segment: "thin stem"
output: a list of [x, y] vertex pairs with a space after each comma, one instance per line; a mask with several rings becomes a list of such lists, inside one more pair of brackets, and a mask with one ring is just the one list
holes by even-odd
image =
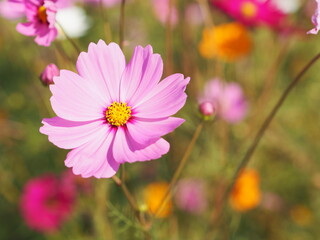
[[113, 176], [112, 178], [117, 185], [120, 186], [129, 203], [134, 211], [137, 212], [138, 210], [138, 206], [132, 195], [129, 191], [124, 182], [116, 176]]
[[120, 16], [119, 25], [119, 45], [121, 49], [123, 48], [124, 34], [124, 29], [125, 13], [125, 2], [127, 1], [123, 0], [121, 2]]
[[76, 52], [77, 55], [79, 55], [81, 51], [79, 47], [77, 45], [74, 40], [69, 37], [64, 30], [60, 23], [56, 22], [56, 23], [60, 29], [62, 33], [71, 44]]
[[[310, 60], [310, 61], [293, 80], [285, 90], [274, 107], [273, 108], [263, 123], [256, 135], [251, 145], [242, 159], [234, 174], [230, 184], [226, 190], [223, 199], [223, 204], [221, 208], [223, 209], [225, 207], [226, 201], [232, 189], [241, 170], [246, 167], [250, 160], [254, 152], [265, 132], [278, 111], [292, 90], [297, 84], [304, 75], [317, 60], [320, 59], [320, 53]], [[216, 219], [218, 220], [221, 215]]]
[[170, 194], [175, 186], [181, 174], [181, 173], [185, 166], [187, 161], [198, 138], [203, 127], [203, 122], [201, 122], [198, 126], [194, 133], [194, 134], [182, 158], [177, 169], [176, 170], [171, 180], [167, 191], [163, 198], [161, 203], [156, 212], [155, 215], [156, 216], [161, 212], [163, 208], [170, 198]]

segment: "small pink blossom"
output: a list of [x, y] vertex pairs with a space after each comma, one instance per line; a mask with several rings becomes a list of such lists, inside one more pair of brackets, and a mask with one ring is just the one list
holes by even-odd
[[[163, 25], [166, 25], [169, 17], [171, 19], [169, 20], [171, 25], [174, 26], [178, 23], [178, 12], [175, 6], [174, 5], [170, 6], [170, 0], [152, 0], [153, 9], [156, 17]], [[171, 12], [170, 10], [171, 8]]]
[[98, 44], [90, 43], [88, 52], [82, 52], [78, 58], [76, 67], [79, 74], [66, 70], [60, 70], [60, 76], [54, 78], [54, 84], [49, 86], [52, 93], [51, 105], [58, 117], [42, 120], [44, 126], [40, 128], [40, 132], [49, 136], [49, 141], [61, 148], [74, 150], [69, 152], [65, 161], [66, 167], [73, 167], [73, 173], [85, 177], [109, 178], [117, 172], [119, 165], [128, 162], [145, 161], [159, 158], [168, 152], [170, 145], [162, 136], [172, 131], [183, 123], [183, 119], [172, 117], [185, 104], [186, 98], [185, 90], [189, 80], [181, 74], [174, 74], [160, 81], [163, 70], [163, 63], [159, 54], [154, 54], [151, 46], [143, 47], [137, 46], [129, 63], [126, 64], [125, 58], [119, 46], [113, 42], [108, 45], [101, 39]]
[[263, 1], [259, 0], [210, 0], [212, 4], [216, 7], [220, 9], [231, 17], [245, 25], [250, 26], [268, 26], [274, 28], [278, 28], [276, 29], [282, 28], [286, 15], [276, 7], [274, 3], [270, 0]]
[[195, 214], [200, 214], [205, 210], [207, 206], [207, 202], [205, 194], [205, 189], [204, 184], [202, 181], [194, 179], [184, 179], [179, 182], [177, 186], [177, 190], [175, 194], [175, 201], [177, 206], [181, 209], [189, 212]]
[[312, 17], [312, 23], [313, 23], [315, 27], [306, 33], [309, 34], [317, 34], [320, 29], [320, 0], [316, 0], [317, 6], [315, 11]]
[[61, 225], [68, 217], [71, 213], [74, 200], [75, 193], [69, 186], [53, 175], [48, 174], [29, 180], [25, 185], [21, 199], [21, 213], [27, 225], [31, 228], [40, 232], [48, 233], [57, 231]]
[[185, 20], [189, 23], [195, 26], [197, 26], [203, 24], [204, 20], [204, 16], [203, 15], [200, 7], [198, 3], [191, 3], [187, 5], [185, 12]]
[[5, 1], [0, 1], [0, 15], [5, 18], [7, 19], [11, 19], [11, 20], [20, 18], [24, 16], [25, 7], [24, 4], [23, 0], [3, 0]]
[[17, 26], [17, 31], [24, 35], [29, 36], [36, 36], [35, 41], [38, 44], [42, 46], [50, 46], [51, 42], [57, 37], [58, 32], [55, 26], [56, 6], [55, 1], [49, 0], [25, 0], [25, 14], [28, 22], [24, 23], [19, 23]]
[[217, 115], [221, 118], [230, 123], [235, 123], [241, 121], [246, 115], [248, 109], [248, 105], [244, 97], [243, 92], [239, 84], [232, 82], [228, 83], [224, 83], [219, 79], [211, 79], [205, 86], [203, 95], [200, 99], [200, 104], [204, 102], [210, 102], [216, 107], [217, 111]]
[[51, 63], [52, 64], [47, 65], [45, 69], [43, 71], [40, 76], [40, 79], [44, 86], [45, 84], [46, 86], [54, 83], [52, 78], [59, 75], [59, 69], [55, 64]]

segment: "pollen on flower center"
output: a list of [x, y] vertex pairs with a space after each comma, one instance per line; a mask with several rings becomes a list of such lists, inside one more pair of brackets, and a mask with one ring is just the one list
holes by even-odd
[[256, 5], [250, 2], [244, 2], [241, 7], [241, 11], [244, 16], [250, 18], [254, 17], [257, 13], [257, 9]]
[[41, 5], [38, 9], [37, 15], [39, 19], [42, 23], [47, 23], [47, 18], [46, 7], [42, 6]]
[[113, 102], [107, 109], [105, 115], [106, 113], [106, 118], [109, 124], [119, 127], [119, 126], [123, 126], [129, 120], [131, 116], [131, 107], [126, 105], [128, 104], [127, 103], [119, 102]]

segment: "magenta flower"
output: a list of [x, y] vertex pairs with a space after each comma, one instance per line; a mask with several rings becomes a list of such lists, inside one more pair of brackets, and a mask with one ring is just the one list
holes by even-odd
[[44, 126], [40, 128], [40, 132], [49, 136], [49, 140], [57, 146], [66, 149], [73, 149], [67, 156], [65, 163], [67, 167], [72, 167], [75, 174], [87, 177], [107, 178], [112, 176], [117, 172], [119, 165], [128, 162], [144, 161], [159, 158], [169, 150], [169, 143], [160, 137], [172, 131], [184, 122], [183, 119], [171, 117], [185, 104], [186, 98], [185, 90], [189, 80], [181, 74], [174, 74], [160, 81], [163, 69], [163, 64], [160, 55], [154, 54], [151, 45], [144, 48], [140, 46], [136, 47], [131, 60], [127, 65], [123, 53], [117, 44], [113, 43], [107, 45], [101, 39], [98, 44], [90, 43], [88, 53], [82, 52], [77, 61], [77, 74], [67, 70], [60, 70], [60, 76], [54, 78], [54, 85], [49, 85], [52, 93], [51, 102], [53, 109], [58, 116], [50, 119], [43, 119]]
[[52, 84], [53, 84], [53, 77], [58, 76], [59, 74], [59, 69], [55, 64], [51, 63], [52, 64], [48, 64], [41, 74], [40, 77], [41, 82], [46, 86]]
[[55, 1], [49, 0], [25, 0], [25, 14], [28, 22], [24, 23], [19, 23], [16, 28], [18, 32], [27, 36], [36, 36], [35, 41], [38, 44], [44, 46], [50, 46], [51, 42], [57, 37], [58, 32], [55, 26], [56, 19], [55, 21], [56, 10]]
[[315, 27], [306, 33], [309, 34], [317, 34], [320, 29], [320, 0], [316, 0], [317, 4], [316, 10], [315, 11], [312, 17], [312, 23], [313, 23]]
[[21, 213], [27, 225], [31, 228], [40, 232], [49, 233], [58, 230], [60, 226], [68, 217], [71, 213], [73, 204], [74, 204], [75, 192], [69, 186], [53, 175], [48, 174], [29, 180], [26, 185], [25, 185], [21, 199]]
[[206, 84], [203, 96], [200, 97], [200, 104], [209, 102], [213, 104], [213, 105], [217, 111], [217, 115], [221, 118], [230, 123], [235, 123], [241, 121], [246, 115], [248, 109], [248, 105], [244, 97], [243, 92], [239, 84], [233, 82], [229, 83], [224, 83], [218, 79], [213, 79]]
[[205, 210], [207, 206], [207, 202], [205, 194], [205, 189], [204, 184], [202, 181], [194, 179], [186, 179], [179, 181], [175, 195], [175, 201], [177, 206], [181, 209], [194, 214], [200, 214]]
[[215, 6], [220, 9], [231, 17], [247, 26], [262, 26], [262, 25], [271, 27], [276, 28], [281, 28], [284, 23], [284, 18], [285, 20], [286, 15], [277, 8], [271, 0], [262, 1], [260, 0], [211, 0], [211, 3]]

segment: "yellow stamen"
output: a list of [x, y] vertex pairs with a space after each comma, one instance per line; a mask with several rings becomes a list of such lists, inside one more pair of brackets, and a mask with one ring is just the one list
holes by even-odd
[[252, 18], [252, 17], [256, 16], [257, 12], [257, 8], [256, 5], [251, 2], [244, 2], [241, 7], [241, 11], [244, 16], [248, 18]]
[[113, 102], [107, 109], [105, 115], [106, 113], [106, 118], [109, 124], [110, 124], [117, 127], [125, 125], [128, 120], [130, 119], [131, 115], [131, 107], [126, 105], [128, 104], [127, 103], [119, 102]]
[[38, 17], [42, 23], [47, 23], [47, 17], [46, 8], [44, 6], [40, 6], [38, 9]]

